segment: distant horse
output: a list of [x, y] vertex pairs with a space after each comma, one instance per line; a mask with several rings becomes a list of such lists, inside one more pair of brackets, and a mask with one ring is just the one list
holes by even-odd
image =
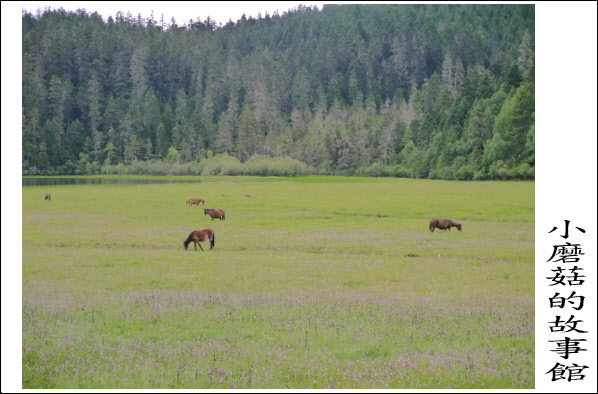
[[253, 195], [247, 194], [245, 194], [245, 197], [253, 197]]
[[431, 232], [434, 232], [434, 229], [437, 228], [442, 230], [446, 230], [447, 228], [450, 232], [451, 227], [456, 227], [460, 232], [462, 229], [462, 225], [451, 219], [431, 219], [429, 224], [429, 228]]
[[184, 242], [184, 249], [187, 250], [189, 243], [194, 242], [194, 246], [195, 252], [198, 244], [203, 252], [203, 249], [200, 243], [201, 242], [208, 240], [210, 241], [210, 249], [213, 249], [215, 245], [215, 234], [213, 229], [207, 228], [203, 230], [198, 230], [191, 232], [187, 239]]
[[210, 215], [213, 221], [214, 219], [215, 218], [219, 218], [220, 220], [224, 220], [225, 218], [225, 211], [222, 209], [204, 209], [204, 215]]
[[45, 193], [45, 200], [51, 200], [51, 194], [47, 193]]
[[187, 205], [191, 206], [195, 204], [198, 206], [199, 206], [199, 203], [203, 203], [201, 204], [205, 205], [205, 200], [198, 198], [189, 198], [186, 202]]

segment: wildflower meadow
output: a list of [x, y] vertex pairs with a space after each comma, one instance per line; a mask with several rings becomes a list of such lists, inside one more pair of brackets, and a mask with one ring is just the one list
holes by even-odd
[[[393, 389], [425, 388], [528, 389], [534, 387], [534, 182], [471, 182], [317, 176], [289, 178], [275, 177], [193, 177], [197, 182], [162, 184], [110, 184], [31, 186], [22, 187], [22, 384], [24, 389], [113, 389], [117, 388], [212, 389], [360, 388]], [[192, 230], [215, 229], [215, 249], [183, 250], [183, 242]], [[432, 217], [450, 218], [462, 223], [462, 230], [429, 232], [428, 223]], [[211, 220], [203, 208], [226, 209], [226, 220]], [[206, 199], [205, 206], [189, 206], [184, 202], [191, 197]], [[51, 193], [52, 199], [45, 202], [44, 193]]]

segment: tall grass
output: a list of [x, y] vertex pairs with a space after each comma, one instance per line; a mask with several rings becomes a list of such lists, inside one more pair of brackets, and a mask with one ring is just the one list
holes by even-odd
[[[335, 177], [260, 178], [242, 177], [205, 177], [198, 183], [155, 185], [94, 185], [23, 187], [23, 388], [533, 388], [534, 378], [534, 183], [482, 183]], [[210, 252], [183, 251], [183, 241], [192, 230], [210, 227], [216, 231], [216, 248]], [[433, 217], [449, 217], [463, 223], [463, 231], [428, 232], [428, 220]], [[185, 206], [188, 197], [204, 198], [207, 208], [225, 208], [226, 220], [211, 221], [202, 208]], [[43, 193], [52, 192], [52, 201], [43, 201]]]

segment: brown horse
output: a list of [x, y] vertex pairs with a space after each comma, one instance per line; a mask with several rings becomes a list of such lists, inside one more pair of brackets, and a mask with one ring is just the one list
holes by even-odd
[[203, 230], [198, 230], [191, 232], [187, 239], [184, 242], [184, 249], [187, 250], [190, 242], [194, 242], [194, 246], [195, 252], [197, 249], [197, 245], [199, 245], [201, 250], [204, 251], [200, 243], [201, 242], [208, 240], [210, 241], [210, 249], [213, 249], [215, 245], [215, 234], [213, 229], [207, 228]]
[[189, 198], [186, 202], [187, 205], [191, 206], [195, 204], [198, 206], [199, 206], [199, 203], [203, 203], [201, 204], [205, 205], [205, 200], [198, 198]]
[[225, 211], [222, 209], [204, 209], [204, 215], [210, 215], [213, 221], [214, 219], [215, 218], [219, 218], [220, 220], [224, 220], [225, 218]]
[[429, 228], [431, 232], [434, 232], [434, 229], [437, 228], [442, 230], [446, 230], [447, 228], [450, 232], [451, 227], [456, 227], [460, 232], [462, 229], [462, 225], [451, 219], [431, 219], [429, 224]]
[[245, 194], [245, 197], [253, 197], [253, 195], [247, 194]]
[[45, 193], [45, 200], [51, 200], [51, 194], [47, 193]]

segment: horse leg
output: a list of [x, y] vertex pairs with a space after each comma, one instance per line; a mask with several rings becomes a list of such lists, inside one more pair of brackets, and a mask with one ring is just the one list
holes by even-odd
[[201, 250], [204, 251], [201, 245], [201, 243], [198, 243], [198, 245], [199, 245]]

